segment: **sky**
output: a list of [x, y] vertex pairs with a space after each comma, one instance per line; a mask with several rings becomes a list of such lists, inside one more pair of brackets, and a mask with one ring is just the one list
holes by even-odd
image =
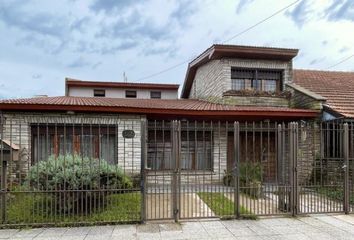
[[[107, 81], [123, 81], [124, 72], [129, 82], [183, 83], [189, 61], [215, 43], [275, 47], [297, 48], [301, 51], [294, 60], [294, 68], [324, 70], [354, 54], [354, 0], [303, 0], [239, 36], [229, 41], [225, 41], [295, 1], [291, 0], [139, 0], [132, 1], [124, 0], [63, 0], [59, 1], [37, 0], [0, 0], [0, 98], [8, 98], [31, 97], [35, 95], [64, 96], [64, 85], [66, 77], [84, 80]], [[354, 57], [330, 69], [338, 71], [354, 71]], [[176, 65], [180, 66], [166, 71]]]

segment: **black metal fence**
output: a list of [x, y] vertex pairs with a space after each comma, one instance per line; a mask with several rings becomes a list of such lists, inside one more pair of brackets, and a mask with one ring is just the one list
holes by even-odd
[[1, 226], [28, 225], [62, 225], [134, 222], [162, 219], [223, 218], [255, 218], [262, 215], [292, 215], [312, 213], [342, 212], [347, 213], [353, 211], [354, 129], [352, 124], [342, 123], [282, 123], [266, 121], [260, 122], [194, 121], [149, 121], [112, 118], [108, 120], [72, 117], [70, 121], [63, 117], [20, 119], [9, 114], [0, 118], [1, 191], [0, 196]]

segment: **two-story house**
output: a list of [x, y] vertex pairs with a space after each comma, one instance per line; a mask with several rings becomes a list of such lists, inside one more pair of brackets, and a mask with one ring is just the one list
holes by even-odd
[[[179, 99], [177, 84], [83, 81], [66, 78], [64, 96], [0, 100], [0, 146], [6, 143], [7, 148], [0, 148], [0, 156], [11, 154], [6, 157], [10, 184], [23, 184], [29, 169], [52, 156], [81, 156], [100, 162], [104, 160], [115, 167], [119, 166], [126, 175], [141, 175], [141, 189], [150, 195], [145, 206], [149, 211], [146, 218], [153, 219], [165, 218], [165, 210], [170, 212], [166, 216], [178, 215], [178, 209], [195, 208], [192, 215], [180, 215], [185, 217], [206, 216], [199, 212], [206, 207], [196, 194], [206, 192], [213, 193], [219, 191], [233, 201], [237, 195], [232, 195], [233, 188], [229, 188], [237, 170], [244, 188], [251, 194], [263, 188], [268, 206], [274, 205], [274, 212], [289, 210], [289, 196], [291, 169], [297, 169], [298, 185], [317, 177], [315, 168], [326, 157], [341, 153], [342, 129], [329, 128], [324, 131], [320, 130], [322, 121], [344, 120], [348, 121], [354, 117], [353, 93], [354, 73], [302, 70], [293, 69], [293, 61], [299, 50], [293, 49], [228, 45], [213, 45], [189, 63]], [[179, 203], [170, 197], [177, 193], [177, 189], [184, 194]], [[295, 131], [289, 122], [299, 122], [301, 131]], [[261, 210], [252, 208], [252, 212], [259, 214], [268, 213]], [[254, 199], [244, 197], [244, 201], [256, 204]], [[156, 206], [160, 206], [162, 213], [157, 214]], [[297, 168], [291, 167], [296, 159]]]
[[[2, 100], [0, 104], [4, 127], [1, 134], [3, 139], [11, 139], [29, 154], [21, 159], [32, 164], [54, 154], [74, 153], [90, 155], [96, 158], [102, 158], [122, 166], [127, 172], [138, 173], [141, 168], [141, 120], [147, 120], [151, 126], [156, 123], [160, 128], [155, 127], [148, 130], [148, 143], [146, 167], [153, 170], [168, 170], [173, 168], [171, 133], [160, 126], [164, 123], [168, 125], [170, 120], [199, 121], [203, 121], [207, 124], [220, 122], [225, 129], [225, 121], [238, 121], [243, 122], [262, 121], [266, 124], [299, 120], [314, 120], [320, 118], [320, 107], [304, 106], [296, 102], [299, 97], [294, 99], [290, 87], [293, 83], [293, 59], [299, 50], [277, 48], [222, 45], [213, 45], [189, 64], [181, 93], [181, 99], [177, 99], [178, 85], [116, 82], [103, 82], [81, 81], [67, 78], [65, 82], [65, 96]], [[208, 131], [196, 130], [194, 135], [183, 131], [181, 137], [181, 168], [188, 170], [205, 170], [217, 172], [221, 174], [227, 170], [231, 170], [234, 151], [232, 144], [231, 130], [214, 131], [210, 127]], [[241, 144], [256, 146], [257, 156], [249, 149], [241, 153], [241, 158], [248, 159], [258, 158], [266, 143], [273, 142], [268, 147], [270, 165], [275, 168], [275, 133], [273, 132], [261, 140], [260, 132], [253, 132], [256, 137], [246, 134], [242, 135]], [[134, 130], [135, 134], [133, 139], [123, 138], [122, 133], [125, 129]], [[275, 169], [272, 169], [267, 177], [271, 180], [274, 176]], [[22, 168], [28, 168], [28, 163], [24, 163]]]

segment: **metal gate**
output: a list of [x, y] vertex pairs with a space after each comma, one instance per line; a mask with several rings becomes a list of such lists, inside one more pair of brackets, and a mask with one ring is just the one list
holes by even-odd
[[146, 219], [174, 219], [205, 218], [220, 217], [224, 218], [245, 217], [254, 218], [259, 215], [295, 214], [295, 176], [292, 170], [296, 155], [296, 124], [279, 124], [275, 122], [261, 122], [241, 123], [237, 122], [175, 121], [170, 122], [162, 121], [149, 121], [148, 126], [144, 183]]
[[113, 116], [84, 116], [34, 115], [26, 116], [10, 114], [4, 116], [0, 114], [0, 226], [17, 225], [81, 224], [141, 221], [159, 219], [224, 218], [254, 218], [261, 215], [289, 215], [336, 212], [353, 213], [354, 195], [354, 124], [338, 122], [318, 123], [314, 122], [284, 123], [265, 121], [251, 122], [203, 121], [147, 121], [140, 119], [119, 119]]

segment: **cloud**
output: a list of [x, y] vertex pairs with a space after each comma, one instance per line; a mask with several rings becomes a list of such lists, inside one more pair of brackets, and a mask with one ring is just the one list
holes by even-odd
[[81, 56], [80, 57], [76, 59], [68, 65], [67, 66], [67, 67], [72, 68], [82, 68], [87, 67], [92, 65], [91, 62], [87, 61], [86, 59]]
[[93, 64], [91, 68], [94, 70], [97, 69], [101, 64], [102, 66], [102, 62], [100, 61], [98, 62], [94, 64]]
[[309, 15], [313, 12], [310, 8], [310, 5], [308, 0], [304, 0], [300, 1], [293, 10], [286, 11], [285, 14], [287, 16], [291, 18], [297, 26], [301, 29], [306, 22], [308, 21], [309, 17]]
[[198, 6], [197, 1], [179, 1], [177, 6], [175, 10], [171, 13], [170, 17], [173, 19], [174, 19], [181, 25], [185, 25], [193, 14], [198, 10]]
[[339, 53], [342, 53], [347, 52], [351, 49], [350, 48], [345, 46], [339, 49]]
[[95, 36], [99, 38], [102, 37], [117, 39], [117, 38], [122, 39], [148, 39], [157, 41], [162, 39], [170, 35], [170, 32], [165, 24], [161, 26], [157, 24], [151, 18], [144, 16], [138, 11], [132, 11], [128, 16], [120, 18], [102, 27], [101, 31]]
[[63, 17], [51, 15], [45, 12], [36, 12], [25, 9], [25, 4], [21, 3], [15, 2], [17, 4], [0, 4], [0, 21], [4, 22], [8, 26], [12, 27], [17, 28], [24, 31], [42, 35], [47, 36], [51, 36], [56, 38], [60, 38], [68, 32], [67, 22]]
[[32, 77], [32, 79], [41, 79], [42, 78], [42, 74], [33, 74]]
[[354, 1], [352, 0], [333, 0], [332, 4], [325, 10], [325, 13], [328, 20], [333, 21], [345, 20], [354, 21]]
[[314, 65], [322, 62], [327, 58], [325, 57], [321, 57], [323, 58], [318, 58], [314, 59], [311, 61], [310, 61], [309, 65]]
[[133, 1], [127, 0], [129, 1], [123, 0], [103, 0], [105, 1], [99, 0], [95, 0], [91, 6], [90, 4], [90, 9], [95, 12], [102, 12], [107, 13], [109, 14], [119, 10], [122, 11], [129, 7], [130, 7], [142, 1], [140, 0], [131, 0]]
[[244, 8], [248, 5], [252, 3], [254, 0], [239, 0], [239, 2], [236, 7], [236, 12], [237, 14], [241, 13]]

